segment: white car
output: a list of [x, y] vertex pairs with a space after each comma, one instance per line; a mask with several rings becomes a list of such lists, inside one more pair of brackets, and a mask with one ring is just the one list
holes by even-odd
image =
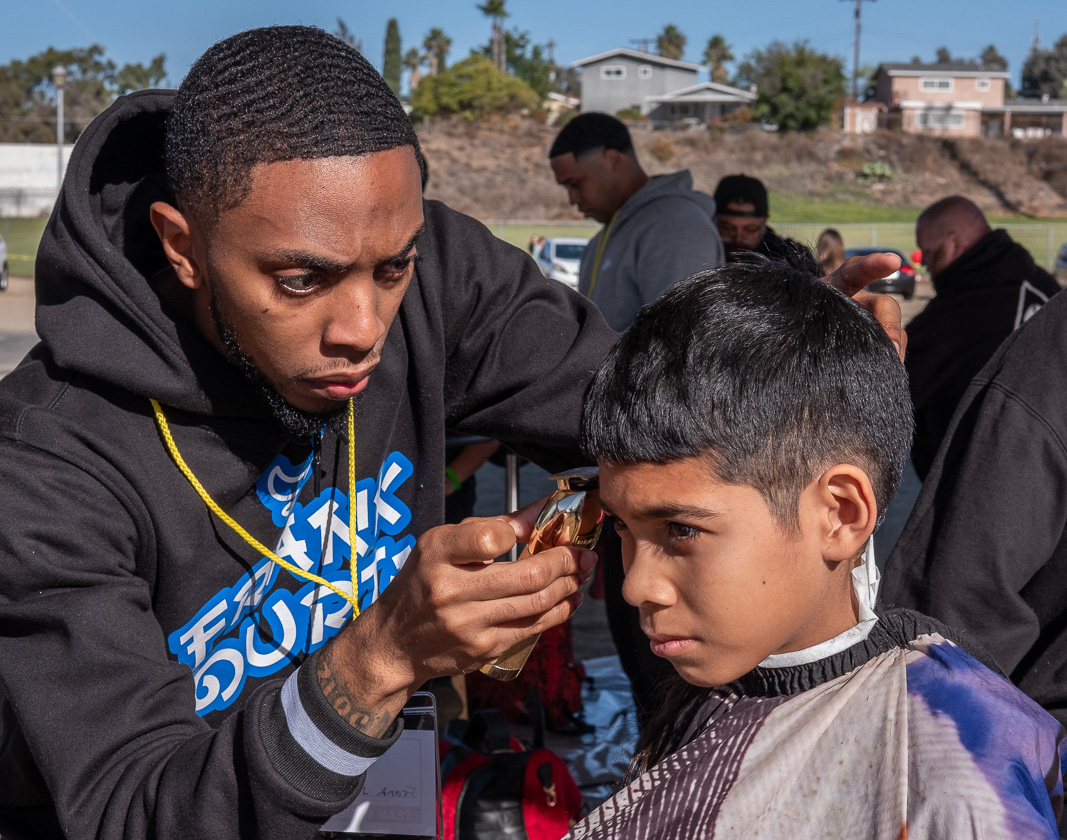
[[0, 291], [6, 290], [8, 286], [8, 266], [7, 247], [4, 239], [0, 236]]
[[555, 237], [546, 239], [535, 257], [545, 276], [563, 283], [574, 289], [578, 287], [579, 266], [582, 253], [589, 239]]

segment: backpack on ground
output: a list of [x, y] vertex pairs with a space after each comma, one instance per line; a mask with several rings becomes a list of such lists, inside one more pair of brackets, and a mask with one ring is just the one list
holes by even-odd
[[446, 840], [559, 840], [578, 819], [583, 797], [568, 769], [557, 755], [544, 747], [543, 728], [535, 719], [533, 746], [528, 750], [509, 733], [507, 721], [497, 709], [473, 712], [470, 721], [456, 720], [451, 723], [442, 742], [442, 837]]

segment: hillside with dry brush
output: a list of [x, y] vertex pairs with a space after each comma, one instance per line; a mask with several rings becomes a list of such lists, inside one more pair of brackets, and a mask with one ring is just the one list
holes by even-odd
[[[1036, 218], [1067, 217], [1067, 141], [1055, 138], [1036, 141], [980, 138], [942, 139], [887, 132], [855, 137], [826, 129], [812, 135], [780, 135], [759, 130], [725, 131], [656, 131], [634, 127], [633, 136], [642, 163], [652, 175], [687, 168], [692, 172], [696, 187], [711, 193], [722, 175], [741, 172], [761, 178], [772, 190], [797, 197], [898, 207], [922, 207], [943, 196], [955, 193], [966, 195], [990, 213], [1019, 213]], [[555, 184], [546, 159], [556, 129], [519, 118], [488, 123], [440, 122], [418, 127], [430, 170], [429, 196], [482, 219], [577, 219], [576, 211], [566, 205], [562, 190]]]

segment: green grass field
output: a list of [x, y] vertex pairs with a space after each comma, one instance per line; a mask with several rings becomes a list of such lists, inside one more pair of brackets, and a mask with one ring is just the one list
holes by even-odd
[[46, 224], [46, 219], [41, 218], [27, 219], [14, 219], [0, 218], [0, 234], [6, 242], [8, 251], [9, 275], [20, 277], [33, 277], [34, 262], [38, 245]]
[[[833, 226], [841, 233], [847, 247], [884, 247], [896, 249], [907, 255], [915, 249], [914, 222], [922, 208], [904, 208], [829, 200], [812, 200], [801, 195], [772, 192], [770, 198], [772, 212], [771, 223], [778, 232], [805, 243], [813, 245], [822, 229]], [[1033, 220], [1019, 215], [993, 215], [988, 218], [994, 226], [1006, 228], [1012, 237], [1026, 247], [1040, 265], [1051, 268], [1059, 248], [1067, 239], [1067, 219]], [[0, 219], [0, 234], [8, 243], [10, 273], [14, 276], [32, 277], [37, 246], [46, 224], [45, 219]], [[591, 237], [600, 227], [591, 221], [573, 222], [505, 222], [489, 221], [487, 226], [500, 238], [525, 250], [534, 234], [549, 237]]]

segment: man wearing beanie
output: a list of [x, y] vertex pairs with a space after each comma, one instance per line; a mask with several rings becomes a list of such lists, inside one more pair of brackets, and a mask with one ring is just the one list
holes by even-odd
[[771, 258], [785, 260], [800, 268], [819, 271], [808, 248], [790, 239], [782, 237], [766, 224], [769, 214], [769, 203], [766, 188], [760, 180], [743, 174], [725, 176], [716, 187], [714, 198], [717, 207], [716, 224], [727, 254], [749, 251], [755, 251]]

